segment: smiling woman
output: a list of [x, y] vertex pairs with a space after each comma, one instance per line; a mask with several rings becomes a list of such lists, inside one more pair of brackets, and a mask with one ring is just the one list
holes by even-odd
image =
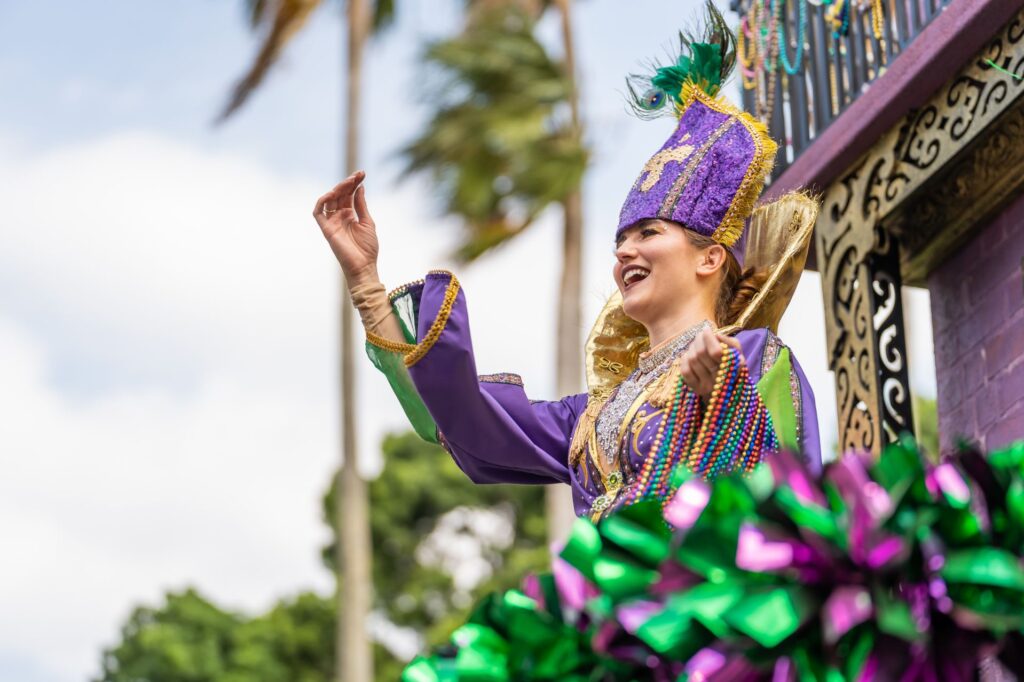
[[615, 508], [649, 498], [664, 500], [671, 494], [671, 470], [683, 465], [707, 478], [751, 468], [781, 447], [800, 452], [816, 470], [821, 465], [814, 396], [798, 362], [774, 333], [803, 269], [818, 204], [799, 192], [753, 210], [777, 149], [763, 126], [716, 95], [735, 60], [734, 37], [711, 5], [704, 41], [683, 40], [684, 54], [676, 63], [630, 81], [637, 111], [647, 117], [669, 112], [679, 118], [674, 133], [645, 166], [625, 199], [616, 233], [613, 275], [619, 289], [602, 311], [587, 342], [588, 392], [549, 402], [529, 400], [519, 377], [513, 374], [477, 376], [464, 293], [452, 272], [436, 271], [387, 295], [377, 276], [378, 241], [365, 199], [362, 172], [347, 178], [318, 201], [313, 213], [342, 266], [366, 330], [369, 357], [385, 374], [419, 435], [442, 444], [471, 479], [478, 482], [566, 483], [572, 486], [576, 514], [599, 520]]

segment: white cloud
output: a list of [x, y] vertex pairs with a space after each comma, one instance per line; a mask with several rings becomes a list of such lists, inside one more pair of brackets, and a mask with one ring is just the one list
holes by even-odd
[[33, 339], [5, 319], [0, 326], [0, 407], [6, 416], [0, 428], [0, 525], [4, 530], [6, 560], [0, 568], [0, 598], [9, 617], [0, 621], [0, 641], [15, 651], [30, 652], [59, 679], [77, 679], [96, 665], [101, 641], [109, 643], [132, 603], [156, 600], [162, 590], [192, 583], [234, 606], [262, 608], [276, 595], [304, 586], [328, 587], [327, 577], [317, 564], [316, 549], [326, 538], [318, 519], [317, 496], [327, 476], [331, 438], [322, 426], [330, 421], [328, 406], [240, 388], [224, 377], [213, 377], [185, 401], [157, 389], [113, 391], [83, 403], [69, 402], [46, 385], [43, 360]]
[[[156, 601], [163, 590], [191, 583], [233, 607], [263, 609], [277, 595], [306, 587], [330, 588], [316, 552], [327, 536], [319, 517], [319, 498], [334, 464], [334, 396], [323, 365], [331, 363], [331, 263], [303, 257], [303, 234], [286, 232], [290, 205], [310, 192], [232, 159], [210, 158], [157, 138], [140, 135], [114, 138], [2, 167], [6, 223], [0, 233], [4, 312], [0, 319], [0, 467], [0, 523], [5, 541], [5, 560], [0, 566], [0, 599], [8, 616], [0, 622], [0, 640], [9, 658], [28, 657], [54, 680], [80, 679], [96, 669], [101, 645], [111, 643], [132, 604]], [[107, 376], [71, 392], [83, 366]], [[70, 366], [70, 376], [53, 378], [60, 365]]]
[[[117, 628], [135, 603], [157, 601], [163, 590], [193, 584], [227, 606], [258, 610], [283, 593], [331, 586], [317, 553], [326, 538], [318, 503], [337, 460], [336, 325], [339, 288], [338, 268], [308, 212], [326, 185], [280, 176], [245, 159], [204, 153], [157, 136], [139, 133], [112, 136], [38, 157], [6, 157], [0, 164], [0, 303], [0, 467], [0, 523], [5, 541], [5, 561], [0, 564], [0, 600], [9, 616], [0, 622], [0, 660], [27, 660], [51, 680], [77, 680], [96, 671], [101, 647], [116, 642]], [[548, 224], [503, 253], [461, 273], [471, 300], [482, 371], [513, 368], [543, 387], [549, 374], [552, 319], [546, 297], [558, 275], [553, 266], [557, 232]], [[430, 202], [415, 186], [399, 192], [370, 178], [368, 195], [381, 231], [384, 279], [391, 287], [441, 264], [452, 243], [452, 225], [429, 219]], [[406, 426], [384, 379], [361, 362], [360, 444], [365, 470], [375, 471], [379, 440], [386, 429]]]

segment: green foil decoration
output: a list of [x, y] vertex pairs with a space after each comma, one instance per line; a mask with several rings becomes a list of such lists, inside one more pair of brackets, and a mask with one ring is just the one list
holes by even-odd
[[986, 456], [969, 448], [936, 465], [928, 462], [908, 437], [888, 447], [878, 462], [863, 454], [849, 454], [828, 466], [819, 480], [797, 457], [786, 452], [774, 454], [751, 475], [701, 481], [682, 468], [673, 472], [674, 492], [664, 505], [649, 501], [622, 509], [597, 525], [579, 519], [549, 574], [527, 578], [523, 590], [487, 597], [455, 633], [447, 650], [413, 660], [402, 677], [407, 682], [596, 680], [851, 682], [891, 680], [918, 682], [974, 680], [982, 658], [995, 656], [1015, 675], [1024, 677], [1024, 440]]

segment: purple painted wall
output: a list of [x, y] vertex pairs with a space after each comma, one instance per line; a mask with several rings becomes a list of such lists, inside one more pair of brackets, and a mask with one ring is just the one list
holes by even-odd
[[1023, 194], [1015, 200], [989, 225], [929, 276], [938, 392], [940, 447], [943, 453], [951, 452], [958, 436], [967, 436], [989, 450], [1024, 437], [1024, 257], [1024, 198]]

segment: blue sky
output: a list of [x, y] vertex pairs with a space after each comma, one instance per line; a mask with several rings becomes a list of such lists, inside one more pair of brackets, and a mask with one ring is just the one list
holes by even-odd
[[[314, 200], [340, 176], [342, 28], [334, 3], [317, 14], [249, 104], [227, 124], [211, 126], [228, 92], [256, 49], [239, 3], [190, 0], [171, 2], [0, 3], [0, 308], [0, 468], [0, 523], [6, 546], [0, 569], [0, 679], [22, 682], [72, 682], [97, 673], [101, 646], [112, 644], [131, 606], [191, 583], [234, 609], [261, 610], [281, 595], [331, 586], [316, 557], [325, 536], [317, 504], [336, 462], [336, 353], [337, 267], [309, 214]], [[619, 203], [644, 161], [670, 131], [668, 121], [642, 122], [627, 116], [622, 97], [622, 76], [675, 43], [674, 29], [694, 14], [694, 1], [579, 2], [576, 25], [585, 122], [595, 158], [585, 186], [584, 320], [590, 321], [611, 291], [611, 238]], [[382, 276], [391, 287], [445, 265], [458, 225], [443, 217], [422, 180], [399, 183], [396, 152], [423, 124], [417, 57], [426, 41], [458, 29], [459, 4], [440, 1], [401, 4], [398, 25], [368, 47], [362, 146], [370, 204], [382, 235]], [[534, 397], [553, 398], [553, 292], [557, 286], [558, 216], [552, 212], [516, 243], [459, 272], [469, 299], [480, 372], [519, 371]], [[826, 368], [819, 281], [807, 275], [781, 328], [816, 389], [826, 450], [835, 430], [831, 377]], [[377, 470], [376, 445], [384, 431], [403, 427], [402, 416], [382, 379], [365, 364], [360, 370], [361, 465], [370, 476]], [[912, 380], [917, 391], [934, 396], [928, 314], [917, 295], [911, 300]], [[558, 25], [547, 20], [540, 32], [556, 45]]]

